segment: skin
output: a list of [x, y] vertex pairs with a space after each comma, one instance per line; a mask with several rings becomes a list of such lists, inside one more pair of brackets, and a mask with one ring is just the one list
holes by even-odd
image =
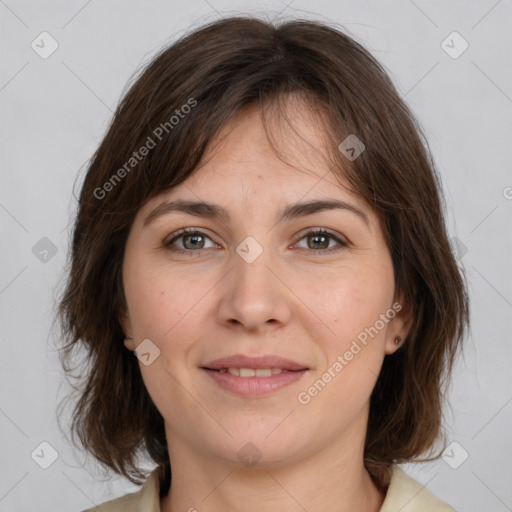
[[[133, 351], [141, 341], [149, 338], [161, 353], [149, 366], [138, 362], [147, 391], [164, 418], [172, 472], [172, 486], [161, 502], [161, 512], [237, 510], [251, 511], [379, 511], [386, 494], [373, 483], [362, 463], [370, 396], [386, 354], [390, 355], [398, 348], [393, 338], [407, 336], [408, 320], [403, 312], [394, 317], [307, 405], [298, 402], [298, 393], [306, 391], [350, 346], [354, 339], [396, 303], [392, 262], [378, 217], [359, 197], [340, 185], [322, 157], [325, 148], [317, 115], [298, 100], [289, 99], [289, 115], [295, 127], [311, 146], [283, 125], [277, 138], [293, 159], [295, 168], [279, 159], [269, 144], [257, 106], [246, 107], [221, 131], [214, 149], [205, 154], [205, 163], [182, 184], [150, 200], [138, 211], [128, 238], [123, 265], [123, 278], [128, 309], [120, 319], [126, 335], [125, 347]], [[301, 380], [265, 397], [239, 397], [219, 387], [201, 367], [213, 359], [234, 354], [258, 355], [275, 354], [298, 362], [309, 368]], [[158, 204], [171, 199], [204, 200], [226, 208], [232, 218], [226, 222], [175, 212], [166, 213], [144, 228], [143, 221]], [[285, 205], [317, 199], [340, 199], [366, 212], [370, 225], [348, 210], [332, 209], [275, 224], [276, 215]], [[235, 250], [247, 236], [252, 236], [264, 250], [256, 260], [248, 264]], [[256, 465], [247, 468], [236, 455], [247, 442], [251, 442], [262, 456]], [[197, 228], [206, 234], [195, 241], [186, 236], [164, 246], [183, 227]], [[307, 234], [313, 228], [324, 228], [349, 245], [343, 248], [333, 237], [326, 240]], [[173, 248], [189, 251], [180, 255]]]

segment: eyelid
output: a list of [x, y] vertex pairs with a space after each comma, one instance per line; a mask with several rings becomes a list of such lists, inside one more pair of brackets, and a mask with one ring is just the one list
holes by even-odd
[[301, 239], [307, 235], [312, 234], [327, 234], [338, 240], [340, 242], [346, 243], [348, 246], [349, 242], [348, 239], [343, 235], [327, 228], [321, 227], [308, 227], [301, 231], [297, 236], [297, 240]]
[[[178, 230], [172, 233], [163, 240], [163, 245], [167, 247], [173, 242], [178, 239], [186, 235], [192, 235], [196, 234], [204, 236], [205, 238], [209, 238], [215, 244], [219, 245], [209, 233], [205, 228], [186, 227]], [[192, 252], [191, 250], [186, 252]], [[200, 252], [199, 251], [194, 252]]]
[[299, 242], [304, 238], [308, 236], [322, 235], [326, 235], [335, 240], [338, 246], [333, 247], [326, 249], [316, 251], [312, 249], [307, 249], [299, 248], [313, 254], [324, 255], [332, 253], [348, 248], [351, 244], [346, 237], [331, 230], [326, 228], [320, 227], [311, 227], [307, 228], [297, 235], [296, 240], [293, 245], [297, 244]]
[[[322, 235], [326, 235], [336, 242], [337, 246], [326, 249], [320, 249], [318, 250], [303, 248], [298, 249], [320, 256], [340, 251], [348, 247], [352, 244], [345, 236], [324, 227], [310, 227], [303, 229], [295, 238], [295, 242], [291, 245], [293, 246], [308, 236]], [[214, 244], [219, 245], [208, 232], [205, 228], [186, 227], [176, 231], [164, 239], [163, 244], [164, 248], [169, 248], [177, 240], [187, 235], [199, 235], [209, 239]], [[210, 248], [204, 248], [196, 250], [190, 250], [175, 248], [172, 251], [180, 253], [199, 253]]]

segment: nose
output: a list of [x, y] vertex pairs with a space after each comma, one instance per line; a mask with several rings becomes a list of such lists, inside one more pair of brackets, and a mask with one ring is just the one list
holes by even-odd
[[271, 328], [275, 329], [287, 323], [291, 316], [290, 305], [291, 292], [280, 273], [276, 261], [265, 249], [255, 260], [249, 263], [235, 251], [232, 260], [232, 269], [219, 284], [221, 297], [218, 312], [220, 323], [233, 328], [233, 324], [238, 325], [243, 329], [253, 332]]

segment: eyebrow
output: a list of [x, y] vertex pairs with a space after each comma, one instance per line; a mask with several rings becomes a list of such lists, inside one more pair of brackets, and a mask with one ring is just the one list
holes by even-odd
[[[199, 201], [176, 200], [174, 201], [165, 201], [156, 207], [145, 219], [143, 225], [145, 227], [161, 216], [173, 212], [179, 212], [195, 216], [207, 218], [215, 220], [220, 220], [227, 223], [230, 219], [229, 212], [219, 205], [211, 203]], [[369, 228], [370, 223], [369, 219], [365, 212], [353, 205], [344, 201], [331, 200], [318, 200], [307, 202], [291, 204], [285, 207], [279, 214], [276, 220], [277, 223], [292, 219], [303, 217], [327, 210], [340, 209], [349, 211], [360, 217], [366, 224]]]

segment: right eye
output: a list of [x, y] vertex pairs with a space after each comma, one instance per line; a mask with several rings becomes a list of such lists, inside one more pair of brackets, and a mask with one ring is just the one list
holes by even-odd
[[[185, 228], [171, 235], [172, 238], [164, 243], [167, 249], [180, 253], [188, 253], [197, 252], [210, 247], [204, 247], [204, 240], [207, 239], [211, 241], [210, 237], [201, 231], [194, 228]], [[174, 246], [177, 241], [181, 242], [183, 248]], [[212, 245], [216, 247], [216, 244]]]

